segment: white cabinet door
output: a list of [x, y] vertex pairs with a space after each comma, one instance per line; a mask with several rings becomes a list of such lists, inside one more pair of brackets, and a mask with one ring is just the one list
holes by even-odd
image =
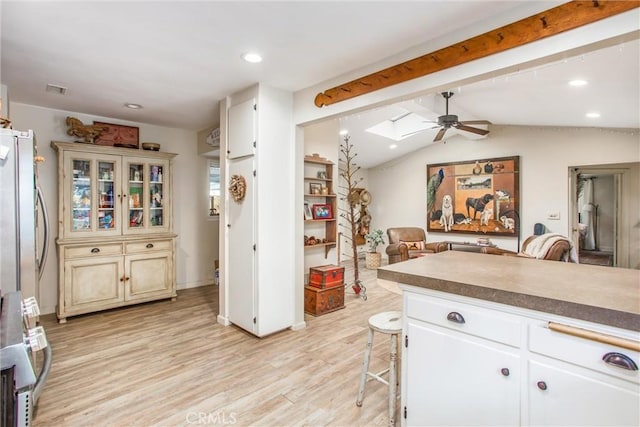
[[518, 425], [520, 421], [520, 358], [517, 350], [468, 335], [454, 332], [429, 324], [410, 320], [407, 324], [408, 345], [402, 357], [406, 359], [406, 368], [402, 371], [411, 373], [403, 378], [404, 405], [407, 413], [405, 422], [407, 426], [446, 426], [450, 425], [483, 426]]
[[58, 310], [68, 313], [92, 311], [116, 306], [124, 300], [124, 295], [122, 291], [124, 278], [124, 267], [122, 255], [91, 258], [71, 259], [64, 262], [64, 300], [65, 310]]
[[640, 413], [637, 408], [640, 397], [638, 386], [619, 379], [604, 376], [583, 368], [542, 360], [531, 360], [529, 364], [528, 388], [529, 400], [529, 425], [544, 426], [640, 426]]
[[230, 107], [228, 113], [228, 144], [227, 153], [229, 159], [234, 159], [254, 154], [254, 146], [256, 129], [255, 122], [255, 116], [256, 112], [254, 108], [256, 103], [254, 98]]
[[256, 310], [255, 273], [255, 259], [256, 253], [254, 249], [256, 224], [255, 215], [255, 195], [254, 158], [251, 156], [229, 162], [228, 176], [238, 175], [244, 178], [246, 185], [245, 197], [239, 201], [229, 198], [228, 215], [228, 271], [226, 287], [229, 297], [229, 307], [228, 317], [231, 322], [251, 332], [255, 332], [256, 325], [253, 318], [257, 316]]
[[173, 289], [171, 276], [172, 268], [172, 253], [168, 251], [166, 252], [161, 251], [144, 254], [128, 255], [125, 259], [125, 272], [126, 276], [125, 295], [125, 300], [148, 299], [166, 297], [171, 297]]

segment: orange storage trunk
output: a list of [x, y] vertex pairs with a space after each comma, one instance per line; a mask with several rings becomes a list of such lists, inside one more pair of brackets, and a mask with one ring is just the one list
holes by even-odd
[[344, 267], [340, 267], [335, 265], [325, 265], [323, 266], [311, 267], [309, 275], [309, 284], [310, 286], [322, 289], [330, 288], [344, 285]]
[[336, 287], [324, 289], [308, 286], [306, 286], [304, 294], [304, 309], [305, 313], [317, 316], [338, 310], [344, 308], [344, 287]]

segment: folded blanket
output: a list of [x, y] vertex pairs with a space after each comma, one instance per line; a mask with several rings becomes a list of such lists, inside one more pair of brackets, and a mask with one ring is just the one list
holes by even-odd
[[524, 255], [539, 259], [544, 258], [550, 248], [558, 241], [566, 241], [570, 247], [570, 251], [564, 255], [563, 261], [577, 262], [577, 255], [575, 250], [573, 247], [572, 242], [562, 235], [554, 233], [547, 233], [534, 237], [523, 250]]

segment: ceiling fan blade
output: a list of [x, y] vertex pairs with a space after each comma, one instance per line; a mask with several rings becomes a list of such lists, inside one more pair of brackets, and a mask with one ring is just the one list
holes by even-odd
[[485, 120], [473, 120], [469, 121], [464, 121], [458, 122], [467, 125], [489, 125], [493, 124], [489, 121]]
[[468, 126], [465, 125], [460, 122], [459, 122], [454, 125], [456, 129], [473, 133], [481, 135], [487, 135], [489, 132], [489, 130], [486, 130]]
[[443, 127], [436, 135], [433, 141], [436, 142], [441, 141], [447, 129]]

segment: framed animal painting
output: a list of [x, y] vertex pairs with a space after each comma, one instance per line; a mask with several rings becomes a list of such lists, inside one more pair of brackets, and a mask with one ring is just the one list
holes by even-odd
[[427, 231], [432, 232], [446, 232], [480, 234], [484, 235], [519, 236], [519, 156], [507, 157], [427, 165]]

